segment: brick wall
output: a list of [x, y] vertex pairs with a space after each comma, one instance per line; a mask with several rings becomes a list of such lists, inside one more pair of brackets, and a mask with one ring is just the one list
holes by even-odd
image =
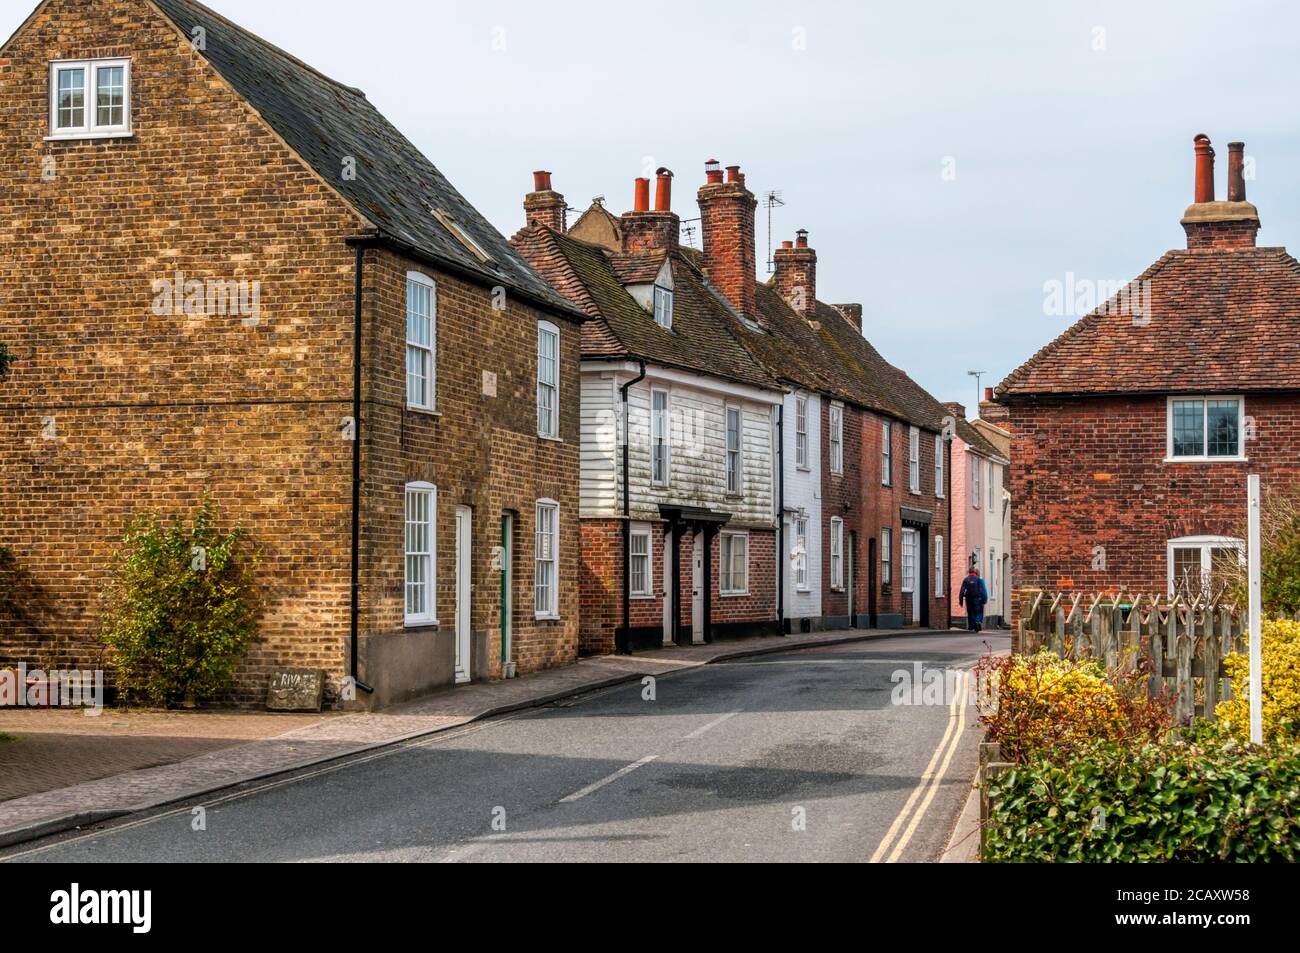
[[[0, 544], [10, 547], [41, 593], [31, 626], [0, 620], [0, 662], [96, 663], [100, 592], [127, 521], [138, 511], [188, 509], [209, 493], [261, 553], [257, 578], [266, 608], [259, 642], [246, 657], [230, 702], [259, 704], [271, 669], [291, 664], [327, 670], [331, 700], [347, 670], [352, 446], [340, 433], [351, 410], [354, 251], [344, 241], [363, 224], [240, 101], [175, 30], [144, 3], [55, 1], [13, 43], [0, 73], [0, 155], [7, 181], [0, 193], [0, 337], [20, 359], [0, 393]], [[491, 309], [491, 291], [430, 270], [439, 287], [439, 418], [404, 410], [404, 299], [407, 262], [385, 251], [367, 252], [362, 607], [365, 638], [402, 630], [403, 485], [424, 478], [439, 485], [439, 607], [454, 607], [453, 514], [458, 503], [475, 507], [474, 629], [488, 646], [485, 675], [499, 673], [499, 578], [488, 568], [503, 512], [516, 512], [515, 656], [521, 672], [571, 660], [577, 644], [578, 332], [561, 321], [561, 442], [535, 437], [536, 311], [511, 300], [504, 314]], [[49, 59], [131, 56], [135, 135], [125, 139], [45, 143]], [[154, 314], [155, 281], [179, 271], [189, 278], [260, 281], [260, 314], [255, 324], [234, 316]], [[533, 618], [534, 503], [541, 496], [561, 504], [561, 620], [541, 623]], [[497, 398], [483, 396], [483, 370], [497, 374]]]
[[[358, 220], [261, 124], [174, 30], [145, 4], [55, 1], [12, 43], [0, 75], [0, 160], [6, 172], [0, 195], [0, 336], [20, 358], [11, 378], [0, 386], [0, 538], [44, 593], [34, 627], [2, 622], [0, 661], [98, 662], [99, 593], [126, 523], [137, 511], [189, 509], [207, 492], [262, 552], [263, 638], [241, 666], [236, 701], [258, 701], [272, 665], [310, 665], [340, 675], [347, 629], [350, 451], [337, 430], [350, 401], [351, 253], [343, 242]], [[131, 56], [135, 135], [130, 139], [48, 142], [48, 62], [54, 58]], [[250, 327], [238, 316], [154, 315], [154, 283], [180, 271], [190, 278], [260, 281], [260, 320]]]
[[[1124, 586], [1131, 591], [1162, 592], [1167, 590], [1166, 542], [1177, 537], [1218, 534], [1244, 539], [1247, 472], [1261, 472], [1265, 487], [1295, 484], [1300, 478], [1300, 462], [1294, 450], [1300, 443], [1300, 398], [1281, 395], [1246, 398], [1245, 414], [1252, 420], [1255, 437], [1245, 443], [1250, 463], [1166, 463], [1166, 398], [1018, 399], [1010, 404], [1012, 422], [1013, 540], [1016, 592], [1012, 613], [1019, 613], [1019, 593], [1035, 588], [1093, 591]], [[1097, 547], [1104, 548], [1105, 569], [1094, 568]]]
[[[847, 616], [849, 611], [849, 551], [856, 541], [856, 551], [852, 553], [854, 574], [854, 614], [866, 614], [869, 582], [866, 563], [866, 541], [880, 532], [871, 528], [864, 519], [863, 471], [850, 464], [861, 459], [864, 421], [873, 419], [856, 407], [843, 407], [843, 473], [831, 473], [830, 419], [831, 401], [824, 399], [821, 403], [821, 454], [820, 471], [822, 479], [822, 600], [824, 617], [838, 618]], [[836, 516], [844, 521], [842, 567], [844, 585], [838, 588], [831, 586], [831, 522]]]

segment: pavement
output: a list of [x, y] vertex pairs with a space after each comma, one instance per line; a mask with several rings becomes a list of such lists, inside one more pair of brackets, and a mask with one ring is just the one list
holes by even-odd
[[[90, 830], [72, 831], [9, 851], [5, 859], [76, 861], [410, 861], [935, 860], [944, 855], [976, 770], [978, 734], [969, 704], [893, 705], [894, 679], [920, 661], [926, 668], [965, 669], [986, 651], [985, 640], [958, 633], [845, 632], [736, 642], [623, 658], [595, 659], [527, 678], [459, 689], [384, 714], [335, 717], [279, 736], [158, 768], [0, 804], [0, 828], [26, 822], [28, 840], [43, 812], [144, 812], [125, 820], [89, 815]], [[987, 635], [991, 648], [1005, 650], [1006, 636]]]
[[19, 737], [0, 746], [0, 847], [165, 804], [463, 725], [472, 721], [644, 677], [678, 671], [751, 654], [886, 637], [919, 630], [844, 630], [726, 641], [708, 645], [664, 648], [628, 656], [601, 657], [507, 681], [475, 683], [373, 714], [279, 715], [257, 712], [143, 712], [107, 710], [95, 719], [78, 712], [0, 709], [0, 730]]

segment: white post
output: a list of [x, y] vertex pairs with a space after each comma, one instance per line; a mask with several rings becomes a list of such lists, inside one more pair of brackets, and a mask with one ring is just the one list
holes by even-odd
[[1261, 498], [1260, 475], [1248, 475], [1248, 539], [1249, 603], [1248, 617], [1249, 633], [1249, 703], [1250, 737], [1252, 743], [1261, 744], [1263, 740], [1262, 715], [1262, 633], [1263, 624], [1261, 576]]

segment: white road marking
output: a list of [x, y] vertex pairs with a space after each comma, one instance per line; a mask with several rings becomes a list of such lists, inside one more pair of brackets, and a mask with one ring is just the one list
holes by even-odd
[[645, 765], [657, 759], [659, 755], [648, 755], [631, 764], [627, 765], [611, 774], [575, 792], [560, 799], [560, 803], [568, 803], [576, 801], [600, 789]]
[[739, 711], [734, 711], [723, 715], [692, 731], [684, 736], [684, 740], [689, 740], [697, 738], [740, 713]]

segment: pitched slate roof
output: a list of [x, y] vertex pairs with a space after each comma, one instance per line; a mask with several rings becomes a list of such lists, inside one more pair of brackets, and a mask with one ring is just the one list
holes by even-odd
[[[583, 325], [582, 349], [584, 358], [633, 358], [770, 389], [779, 389], [779, 383], [734, 339], [729, 309], [705, 281], [686, 251], [671, 255], [641, 256], [643, 265], [632, 265], [627, 256], [539, 225], [529, 225], [511, 239], [528, 261], [585, 314], [595, 319]], [[674, 286], [672, 330], [662, 329], [624, 287], [625, 276], [632, 275], [635, 284], [653, 280], [667, 256], [671, 263]]]
[[1111, 394], [1300, 389], [1300, 264], [1282, 248], [1248, 248], [1177, 250], [1168, 252], [1136, 280], [1139, 287], [1149, 281], [1151, 290], [1149, 322], [1121, 306], [1101, 307], [1079, 321], [1013, 372], [997, 388], [998, 396]]
[[[449, 266], [491, 282], [499, 283], [543, 303], [569, 312], [568, 304], [514, 252], [510, 245], [450, 183], [429, 160], [376, 110], [361, 91], [338, 83], [194, 0], [153, 0], [161, 10], [188, 38], [198, 26], [206, 31], [205, 49], [198, 51], [314, 171], [381, 232]], [[491, 259], [485, 264], [433, 215], [432, 208], [446, 213]], [[344, 177], [345, 157], [356, 158], [356, 177]]]

